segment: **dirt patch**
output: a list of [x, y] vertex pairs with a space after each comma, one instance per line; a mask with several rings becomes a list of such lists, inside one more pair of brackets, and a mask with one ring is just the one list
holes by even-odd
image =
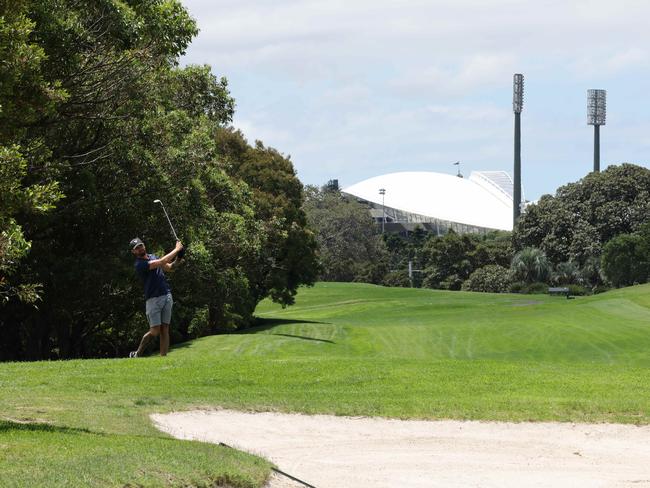
[[[650, 427], [612, 424], [518, 423], [444, 421], [408, 421], [378, 418], [356, 418], [331, 416], [271, 413], [251, 413], [227, 410], [213, 410], [151, 415], [158, 428], [178, 438], [222, 443], [268, 458], [282, 470], [319, 488], [360, 486], [367, 487], [502, 487], [650, 487]], [[271, 487], [300, 487], [275, 475]]]

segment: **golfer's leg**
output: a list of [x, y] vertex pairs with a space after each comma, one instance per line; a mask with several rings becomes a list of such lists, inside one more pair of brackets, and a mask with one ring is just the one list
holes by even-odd
[[137, 352], [137, 356], [142, 356], [146, 347], [152, 339], [160, 334], [160, 326], [155, 326], [150, 328], [150, 330], [146, 333], [144, 335], [138, 348]]
[[173, 305], [173, 299], [171, 293], [166, 296], [164, 305], [161, 311], [161, 324], [162, 322], [161, 330], [160, 351], [160, 355], [164, 356], [168, 353], [170, 340], [169, 333], [169, 325], [171, 321], [171, 317]]
[[169, 350], [169, 324], [162, 324], [160, 329], [160, 355], [165, 357]]

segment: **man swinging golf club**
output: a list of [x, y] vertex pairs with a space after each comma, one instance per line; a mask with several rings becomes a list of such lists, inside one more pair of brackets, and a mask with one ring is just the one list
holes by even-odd
[[174, 250], [160, 258], [153, 254], [147, 254], [145, 245], [142, 240], [136, 237], [130, 241], [130, 248], [136, 258], [134, 266], [136, 273], [143, 282], [146, 304], [146, 314], [149, 325], [149, 331], [145, 333], [137, 350], [130, 353], [129, 357], [141, 357], [147, 345], [154, 337], [159, 336], [160, 348], [160, 356], [166, 356], [169, 348], [169, 326], [171, 319], [173, 301], [170, 288], [164, 275], [164, 271], [172, 272], [180, 261], [177, 256], [183, 249], [182, 243], [177, 239]]
[[184, 256], [185, 250], [176, 233], [169, 217], [161, 200], [157, 199], [153, 202], [159, 204], [162, 208], [176, 242], [175, 249], [161, 258], [147, 254], [145, 244], [137, 237], [130, 241], [131, 252], [136, 256], [135, 267], [136, 273], [143, 281], [146, 305], [146, 314], [150, 329], [143, 337], [137, 351], [130, 352], [129, 357], [138, 357], [142, 355], [146, 346], [154, 337], [159, 336], [160, 348], [160, 355], [165, 357], [169, 349], [169, 330], [173, 301], [170, 288], [164, 275], [164, 271], [172, 272], [176, 266]]

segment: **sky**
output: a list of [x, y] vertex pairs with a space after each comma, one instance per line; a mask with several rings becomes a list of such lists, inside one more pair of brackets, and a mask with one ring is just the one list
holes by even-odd
[[182, 59], [182, 64], [210, 64], [215, 75], [226, 77], [237, 105], [233, 123], [251, 143], [258, 139], [290, 157], [302, 183], [321, 185], [334, 178], [344, 187], [381, 174], [403, 171], [457, 172], [456, 160], [466, 178], [474, 170], [505, 170], [512, 174], [514, 118], [512, 110], [512, 74], [525, 74], [525, 98], [522, 116], [522, 179], [525, 199], [534, 200], [586, 175], [593, 167], [593, 127], [587, 125], [587, 89], [607, 89], [607, 124], [601, 128], [601, 168], [629, 161], [650, 168], [650, 0], [409, 0], [181, 0], [201, 30]]

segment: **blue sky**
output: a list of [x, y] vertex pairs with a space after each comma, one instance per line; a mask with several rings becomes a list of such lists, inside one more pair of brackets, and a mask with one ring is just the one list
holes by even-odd
[[541, 0], [533, 1], [509, 0], [312, 0], [182, 0], [201, 30], [182, 62], [210, 65], [216, 75], [227, 77], [238, 106], [234, 123], [252, 143], [256, 138], [290, 156], [303, 184], [320, 184], [337, 177], [344, 187], [382, 173], [402, 171], [431, 171], [455, 173], [454, 161], [461, 160], [461, 171], [468, 176], [472, 170], [512, 170], [513, 150], [512, 74], [520, 71], [525, 77], [525, 101], [522, 116], [522, 180], [526, 198], [532, 200], [588, 173], [593, 165], [593, 128], [586, 125], [586, 93], [589, 88], [607, 89], [607, 125], [601, 128], [601, 167], [630, 161], [650, 168], [650, 0]]

